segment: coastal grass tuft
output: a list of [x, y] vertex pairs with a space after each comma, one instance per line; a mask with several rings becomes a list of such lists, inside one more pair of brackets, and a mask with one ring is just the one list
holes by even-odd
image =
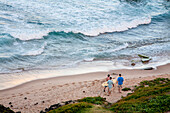
[[80, 102], [85, 102], [99, 105], [105, 104], [103, 103], [106, 102], [106, 99], [99, 96], [97, 97], [86, 97], [82, 99], [77, 100]]
[[169, 96], [170, 88], [170, 80], [167, 78], [159, 78], [149, 81], [144, 81], [140, 82], [140, 85], [136, 87], [137, 88], [133, 91], [135, 92], [131, 94], [126, 97], [125, 97], [118, 102], [112, 105], [110, 109], [111, 110], [115, 112], [129, 112], [133, 113], [140, 112], [163, 112], [170, 111], [170, 94]]
[[93, 107], [91, 108], [86, 108], [76, 113], [112, 113], [114, 112], [110, 110], [102, 107], [103, 106], [97, 105], [93, 105]]
[[126, 87], [121, 90], [123, 91], [128, 91], [132, 89], [130, 88], [128, 88]]
[[92, 104], [84, 102], [79, 102], [81, 103], [70, 104], [66, 105], [54, 110], [49, 111], [48, 113], [77, 113], [81, 111], [86, 108], [91, 108], [94, 106]]

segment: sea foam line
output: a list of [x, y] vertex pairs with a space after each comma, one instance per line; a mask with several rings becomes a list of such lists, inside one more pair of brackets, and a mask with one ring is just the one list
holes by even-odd
[[121, 32], [126, 31], [130, 29], [138, 27], [140, 25], [150, 24], [151, 22], [151, 18], [143, 18], [139, 19], [133, 20], [130, 22], [124, 22], [119, 24], [119, 25], [112, 27], [105, 27], [98, 29], [94, 28], [94, 30], [87, 31], [83, 31], [67, 30], [59, 31], [54, 29], [50, 29], [50, 27], [48, 30], [40, 31], [36, 30], [35, 32], [35, 30], [31, 30], [26, 33], [22, 33], [24, 32], [19, 30], [15, 32], [13, 32], [11, 34], [12, 36], [21, 40], [26, 40], [41, 39], [45, 36], [48, 36], [49, 33], [54, 32], [60, 32], [71, 33], [69, 32], [76, 33], [74, 34], [80, 33], [87, 36], [91, 36], [92, 37], [97, 36], [101, 34], [108, 33], [117, 32]]

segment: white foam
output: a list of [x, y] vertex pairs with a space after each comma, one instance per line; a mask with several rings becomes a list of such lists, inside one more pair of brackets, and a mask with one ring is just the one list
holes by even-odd
[[[138, 27], [138, 26], [144, 24], [142, 25], [146, 24], [150, 24], [151, 22], [151, 17], [146, 18], [136, 19], [129, 22], [123, 22], [117, 25], [111, 27], [111, 26], [106, 27], [106, 26], [102, 28], [101, 29], [97, 28], [91, 31], [84, 32], [80, 31], [78, 32], [85, 34], [83, 35], [92, 36], [98, 36], [99, 34], [103, 34], [108, 32], [112, 33], [110, 32], [119, 32], [126, 31], [130, 29]], [[76, 31], [75, 33], [77, 33]]]
[[126, 43], [122, 46], [118, 46], [120, 47], [114, 49], [113, 51], [117, 51], [128, 47], [128, 43]]
[[32, 50], [31, 50], [21, 55], [28, 56], [34, 56], [39, 55], [43, 53], [46, 45], [46, 42], [41, 48], [34, 50], [36, 49]]
[[93, 58], [87, 58], [82, 61], [89, 62], [91, 62], [95, 59]]
[[[101, 28], [99, 24], [99, 26], [96, 26], [92, 29], [94, 30], [88, 30], [90, 29], [84, 30], [83, 29], [81, 30], [76, 30], [70, 29], [62, 30], [66, 33], [72, 32], [75, 33], [81, 33], [88, 36], [97, 36], [101, 34], [103, 34], [109, 32], [121, 32], [140, 26], [138, 25], [147, 24], [151, 23], [151, 18], [147, 17], [149, 18], [146, 18], [136, 19], [129, 22], [123, 22], [114, 26], [101, 26]], [[27, 40], [38, 39], [42, 39], [44, 35], [45, 36], [49, 35], [48, 34], [48, 33], [56, 31], [54, 32], [61, 32], [61, 30], [53, 29], [41, 30], [43, 31], [35, 29], [31, 30], [27, 30], [23, 31], [22, 29], [19, 29], [14, 32], [10, 33], [13, 37], [18, 38], [21, 40]], [[82, 28], [78, 28], [80, 29]]]

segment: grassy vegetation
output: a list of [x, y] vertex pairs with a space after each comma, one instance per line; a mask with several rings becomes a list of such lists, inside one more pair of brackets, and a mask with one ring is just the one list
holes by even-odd
[[132, 89], [126, 87], [121, 90], [123, 91], [127, 91]]
[[[129, 93], [127, 97], [124, 97], [116, 103], [110, 105], [110, 103], [106, 102], [106, 99], [101, 97], [88, 97], [81, 99], [78, 100], [79, 103], [67, 105], [61, 107], [48, 113], [90, 113], [110, 113], [114, 112], [119, 113], [138, 113], [136, 112], [143, 113], [161, 113], [165, 112], [170, 111], [170, 80], [166, 78], [157, 78], [157, 79], [149, 81], [145, 81], [141, 82], [139, 86], [135, 86], [134, 93]], [[129, 88], [125, 88], [126, 90]]]
[[140, 83], [140, 86], [136, 87], [135, 92], [131, 94], [126, 97], [125, 97], [118, 102], [112, 105], [113, 106], [109, 109], [115, 112], [136, 112], [152, 112], [150, 113], [157, 112], [163, 112], [170, 111], [170, 95], [168, 94], [170, 91], [170, 81], [169, 79], [161, 78], [157, 78], [157, 79], [149, 81], [144, 81]]
[[14, 113], [14, 111], [13, 111], [8, 107], [4, 107], [4, 106], [0, 104], [0, 113]]
[[99, 105], [93, 105], [93, 107], [91, 108], [86, 108], [82, 110], [79, 112], [77, 113], [113, 113], [113, 111], [111, 111], [108, 109], [106, 109]]
[[92, 108], [93, 105], [89, 103], [81, 102], [80, 103], [70, 104], [66, 105], [54, 110], [49, 111], [48, 113], [77, 113], [81, 111], [86, 108]]
[[86, 97], [82, 99], [77, 100], [80, 102], [85, 102], [99, 105], [105, 104], [103, 103], [106, 102], [106, 99], [103, 98], [99, 96], [100, 97]]

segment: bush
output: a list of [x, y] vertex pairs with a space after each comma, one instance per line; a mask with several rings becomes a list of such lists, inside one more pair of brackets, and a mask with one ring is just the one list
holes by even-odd
[[80, 111], [84, 109], [85, 108], [92, 108], [93, 105], [88, 103], [82, 102], [79, 103], [71, 104], [66, 105], [54, 110], [49, 111], [48, 113], [75, 113]]
[[86, 97], [82, 99], [77, 100], [80, 102], [86, 102], [94, 104], [101, 105], [106, 101], [105, 98], [103, 98], [99, 96], [100, 97]]
[[0, 113], [14, 113], [14, 111], [13, 111], [8, 107], [4, 107], [4, 106], [0, 104]]
[[126, 87], [121, 90], [123, 91], [127, 91], [132, 89]]

